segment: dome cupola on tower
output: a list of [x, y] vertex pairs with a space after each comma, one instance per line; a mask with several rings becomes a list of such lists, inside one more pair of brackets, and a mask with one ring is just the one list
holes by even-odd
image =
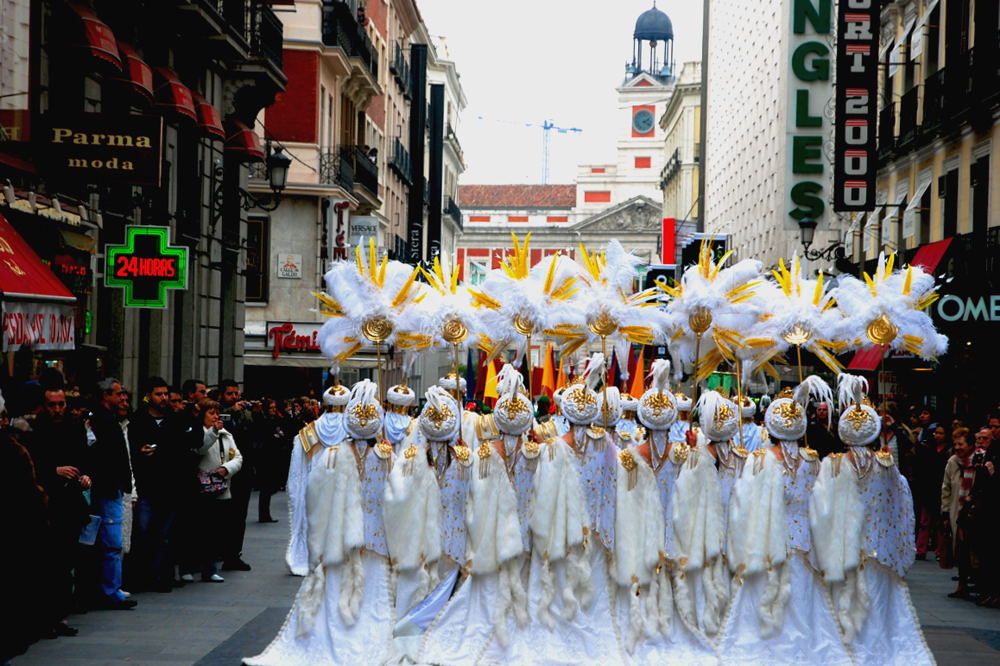
[[657, 8], [654, 1], [653, 7], [642, 13], [637, 19], [633, 34], [633, 50], [631, 62], [626, 65], [626, 75], [629, 80], [642, 72], [665, 82], [673, 77], [673, 29], [671, 20], [666, 14]]
[[642, 13], [636, 21], [633, 37], [638, 40], [644, 40], [657, 42], [662, 41], [673, 40], [673, 32], [672, 23], [669, 16], [654, 6], [654, 7]]

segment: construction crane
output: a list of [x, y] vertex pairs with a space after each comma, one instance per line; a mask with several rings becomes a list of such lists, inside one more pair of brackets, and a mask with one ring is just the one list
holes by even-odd
[[475, 118], [479, 120], [496, 122], [505, 124], [518, 125], [526, 127], [537, 127], [542, 129], [542, 184], [548, 184], [550, 175], [550, 155], [551, 133], [554, 129], [558, 134], [583, 133], [582, 129], [575, 127], [564, 127], [556, 125], [553, 120], [544, 120], [540, 123], [527, 121], [514, 121], [490, 118], [480, 115]]

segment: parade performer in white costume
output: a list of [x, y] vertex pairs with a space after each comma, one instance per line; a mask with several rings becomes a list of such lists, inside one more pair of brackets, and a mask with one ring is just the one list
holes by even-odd
[[736, 415], [737, 405], [717, 391], [705, 391], [698, 400], [700, 435], [719, 462], [718, 467], [719, 484], [723, 509], [723, 525], [727, 524], [731, 493], [737, 479], [742, 473], [747, 457], [747, 452], [735, 439], [738, 435], [739, 421]]
[[[740, 429], [742, 439], [737, 441], [746, 449], [748, 454], [753, 452], [761, 448], [771, 445], [767, 440], [768, 432], [764, 426], [755, 423], [754, 419], [757, 409], [756, 405], [748, 396], [743, 396], [741, 410], [741, 424]], [[746, 371], [743, 376], [747, 376]]]
[[640, 443], [645, 440], [645, 430], [637, 420], [637, 412], [639, 404], [638, 399], [627, 393], [621, 393], [620, 398], [622, 411], [621, 416], [615, 426], [616, 434], [620, 447], [624, 448], [629, 445]]
[[831, 455], [825, 459], [813, 493], [810, 515], [820, 569], [831, 586], [837, 616], [855, 663], [873, 666], [877, 664], [931, 664], [934, 660], [926, 644], [903, 577], [914, 561], [913, 510], [909, 486], [899, 472], [891, 452], [868, 448], [878, 439], [882, 420], [866, 400], [867, 382], [861, 377], [844, 374], [839, 377], [838, 397], [842, 411], [837, 433], [848, 448], [848, 453]]
[[[522, 572], [527, 553], [526, 536], [522, 532], [518, 492], [512, 479], [525, 478], [530, 490], [531, 476], [540, 450], [537, 442], [521, 437], [533, 423], [530, 404], [520, 392], [520, 374], [507, 364], [500, 374], [501, 396], [495, 414], [482, 417], [487, 428], [480, 428], [480, 443], [474, 453], [465, 514], [467, 536], [464, 573], [468, 576], [425, 634], [418, 661], [422, 663], [447, 664], [475, 664], [485, 659], [506, 661], [512, 633], [528, 626], [528, 610]], [[497, 422], [503, 423], [503, 432], [496, 426]], [[502, 407], [505, 400], [514, 401]]]
[[555, 390], [553, 396], [553, 402], [555, 406], [555, 413], [550, 420], [555, 426], [558, 435], [562, 435], [569, 431], [570, 425], [562, 411], [562, 400], [566, 387], [560, 387]]
[[384, 435], [386, 440], [393, 445], [394, 449], [397, 454], [401, 453], [401, 445], [404, 439], [411, 430], [413, 420], [410, 414], [410, 410], [416, 402], [416, 396], [412, 389], [404, 385], [393, 385], [386, 393], [386, 411], [383, 426]]
[[769, 405], [764, 421], [776, 444], [751, 454], [733, 491], [728, 530], [728, 560], [736, 580], [735, 593], [719, 650], [724, 663], [757, 664], [765, 651], [770, 662], [782, 664], [851, 664], [851, 660], [839, 633], [828, 595], [809, 560], [812, 541], [808, 517], [809, 500], [819, 467], [818, 455], [814, 450], [799, 446], [798, 440], [806, 433], [808, 399], [832, 400], [832, 391], [820, 378], [811, 375], [793, 392], [789, 389]]
[[323, 449], [338, 445], [345, 435], [344, 424], [344, 409], [350, 397], [350, 390], [338, 383], [323, 392], [322, 403], [325, 410], [320, 417], [303, 428], [294, 439], [287, 483], [289, 510], [289, 541], [284, 559], [291, 574], [304, 577], [309, 571], [307, 514], [306, 509], [306, 487], [309, 473]]
[[[627, 651], [635, 663], [680, 664], [717, 663], [716, 652], [695, 625], [694, 630], [676, 616], [670, 572], [677, 564], [669, 545], [671, 516], [667, 508], [676, 478], [674, 462], [669, 459], [670, 445], [666, 440], [666, 433], [676, 414], [674, 398], [669, 389], [669, 361], [659, 360], [653, 363], [651, 388], [643, 395], [637, 410], [640, 421], [649, 426], [649, 441], [623, 449], [619, 454], [616, 485], [616, 536], [613, 572], [617, 583], [616, 616]], [[687, 444], [678, 444], [678, 450], [687, 451]]]
[[376, 384], [363, 379], [352, 390], [345, 417], [347, 435], [338, 446], [327, 448], [310, 473], [307, 494], [307, 509], [309, 513], [309, 552], [311, 571], [303, 582], [290, 612], [278, 635], [261, 655], [243, 660], [247, 665], [381, 663], [392, 656], [392, 630], [394, 611], [382, 510], [382, 497], [392, 458], [392, 446], [376, 438], [381, 429], [382, 409], [378, 402]]

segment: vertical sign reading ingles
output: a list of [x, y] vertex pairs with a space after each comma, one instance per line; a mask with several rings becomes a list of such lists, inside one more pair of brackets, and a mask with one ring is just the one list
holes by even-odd
[[840, 0], [838, 10], [837, 33], [837, 82], [835, 96], [834, 211], [871, 211], [875, 206], [875, 182], [877, 166], [876, 152], [878, 39], [880, 32], [880, 0]]
[[830, 49], [827, 44], [831, 33], [833, 15], [832, 0], [791, 0], [789, 47], [791, 76], [788, 81], [787, 134], [789, 153], [785, 176], [788, 201], [788, 217], [784, 219], [789, 228], [798, 228], [798, 222], [809, 217], [822, 224], [829, 197], [830, 172], [823, 148], [830, 135], [830, 121], [824, 111], [832, 96]]

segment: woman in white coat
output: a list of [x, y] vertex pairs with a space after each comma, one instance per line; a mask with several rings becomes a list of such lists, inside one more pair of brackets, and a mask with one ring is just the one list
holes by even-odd
[[200, 561], [202, 581], [222, 583], [224, 579], [218, 572], [218, 562], [220, 558], [219, 527], [223, 522], [231, 496], [230, 485], [232, 476], [241, 470], [243, 459], [233, 437], [225, 428], [220, 416], [220, 404], [212, 400], [204, 399], [198, 403], [197, 408], [202, 428], [202, 440], [197, 452], [200, 456], [197, 467], [200, 480], [212, 475], [223, 480], [224, 484], [220, 490], [217, 482], [214, 488], [206, 487], [203, 483], [199, 491], [197, 518], [199, 526], [198, 539], [201, 543]]

